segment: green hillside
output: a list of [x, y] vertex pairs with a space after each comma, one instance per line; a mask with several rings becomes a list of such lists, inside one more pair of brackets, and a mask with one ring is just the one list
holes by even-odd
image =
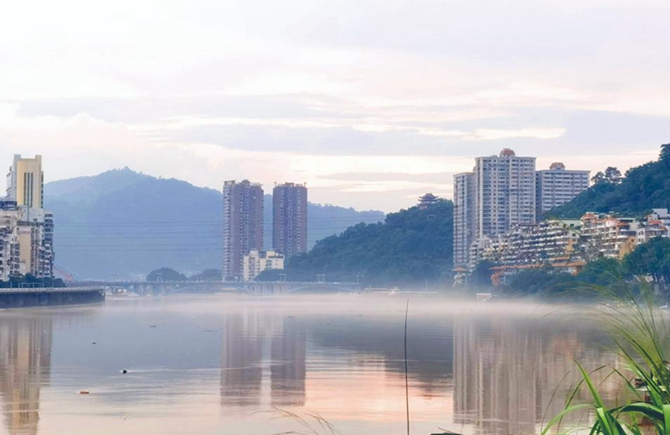
[[661, 153], [658, 161], [650, 162], [638, 167], [630, 169], [622, 179], [606, 177], [569, 202], [550, 211], [548, 216], [566, 218], [578, 218], [587, 212], [598, 212], [602, 213], [613, 212], [618, 214], [634, 216], [641, 215], [653, 208], [670, 208], [670, 144], [661, 145]]
[[[441, 200], [423, 209], [416, 207], [387, 215], [385, 222], [376, 224], [359, 224], [348, 229], [339, 236], [332, 236], [317, 242], [315, 247], [307, 254], [290, 259], [284, 272], [288, 280], [315, 280], [317, 275], [324, 274], [327, 281], [362, 281], [365, 285], [380, 286], [411, 286], [422, 287], [427, 283], [431, 285], [444, 283], [452, 268], [453, 205], [451, 201]], [[276, 270], [264, 275], [261, 279], [275, 279]]]

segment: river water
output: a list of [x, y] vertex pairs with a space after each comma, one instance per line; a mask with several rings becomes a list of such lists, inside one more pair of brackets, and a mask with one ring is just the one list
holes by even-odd
[[[217, 295], [111, 300], [100, 306], [5, 310], [0, 313], [0, 434], [274, 434], [289, 431], [307, 432], [298, 416], [319, 433], [326, 433], [314, 416], [320, 416], [342, 434], [406, 434], [405, 387], [403, 337], [406, 296], [365, 296], [361, 295], [267, 298]], [[571, 386], [578, 380], [573, 358], [590, 367], [619, 362], [606, 337], [568, 309], [538, 304], [462, 303], [435, 297], [411, 297], [409, 309], [408, 336], [409, 401], [412, 434], [431, 434], [445, 429], [464, 434], [536, 434], [544, 418], [558, 413]], [[614, 394], [617, 386], [604, 383], [602, 388]]]

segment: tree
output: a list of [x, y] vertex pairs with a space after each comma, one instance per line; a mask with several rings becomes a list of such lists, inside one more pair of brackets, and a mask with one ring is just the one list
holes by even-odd
[[621, 261], [611, 258], [602, 258], [588, 263], [577, 276], [579, 284], [583, 291], [595, 290], [598, 293], [599, 289], [604, 289], [613, 294], [618, 295], [624, 295], [629, 287], [626, 281], [626, 269]]
[[186, 281], [187, 279], [185, 275], [178, 272], [170, 268], [165, 267], [163, 268], [157, 269], [150, 272], [145, 281], [151, 282], [166, 281]]
[[615, 167], [607, 167], [604, 172], [600, 171], [595, 174], [591, 179], [594, 185], [595, 184], [607, 183], [612, 184], [620, 184], [623, 180], [621, 172]]
[[670, 283], [670, 239], [664, 238], [655, 238], [639, 246], [624, 258], [624, 264], [629, 273], [636, 275], [649, 275], [657, 283], [667, 288]]
[[222, 273], [221, 269], [207, 269], [197, 274], [190, 277], [189, 279], [193, 281], [223, 281]]
[[592, 183], [595, 185], [601, 184], [602, 183], [606, 183], [606, 180], [605, 175], [602, 171], [598, 171], [591, 179]]
[[670, 166], [670, 144], [663, 144], [662, 146], [661, 144], [661, 149], [659, 161], [663, 162], [665, 166]]
[[491, 269], [497, 264], [489, 260], [481, 260], [475, 267], [472, 272], [469, 280], [469, 284], [474, 287], [490, 287], [494, 284], [492, 282], [492, 278], [494, 271]]
[[604, 174], [605, 178], [606, 181], [612, 184], [619, 184], [622, 182], [623, 178], [621, 172], [615, 167], [607, 167]]

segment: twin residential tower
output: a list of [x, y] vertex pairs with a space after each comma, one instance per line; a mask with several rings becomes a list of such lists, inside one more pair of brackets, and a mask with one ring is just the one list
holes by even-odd
[[[264, 193], [261, 185], [247, 180], [239, 181], [225, 181], [223, 189], [223, 258], [222, 269], [224, 280], [235, 281], [249, 278], [249, 274], [244, 271], [249, 269], [249, 265], [245, 266], [245, 255], [248, 263], [250, 258], [274, 259], [278, 254], [287, 258], [307, 251], [307, 189], [305, 185], [290, 183], [276, 184], [273, 191], [273, 252], [263, 255], [264, 213]], [[252, 269], [259, 270], [258, 266]]]
[[535, 171], [536, 157], [519, 157], [510, 149], [503, 149], [498, 156], [478, 157], [472, 172], [458, 174], [454, 175], [454, 264], [459, 267], [468, 265], [472, 251], [477, 249], [478, 243], [486, 238], [507, 232], [514, 226], [535, 224], [542, 215], [551, 209], [567, 202], [589, 187], [589, 171], [567, 170], [562, 163], [553, 163], [549, 170]]

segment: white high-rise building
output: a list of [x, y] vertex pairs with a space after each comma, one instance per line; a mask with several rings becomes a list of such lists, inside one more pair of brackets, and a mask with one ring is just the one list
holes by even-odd
[[537, 215], [539, 220], [548, 211], [566, 203], [582, 192], [589, 188], [590, 171], [584, 170], [566, 170], [564, 163], [553, 163], [548, 170], [543, 170], [537, 171], [536, 176]]
[[517, 157], [511, 149], [503, 149], [498, 156], [479, 157], [475, 159], [475, 166], [472, 173], [457, 174], [454, 178], [454, 265], [467, 265], [470, 248], [476, 240], [506, 232], [515, 224], [535, 224], [536, 217], [535, 157]]
[[477, 157], [474, 172], [474, 234], [475, 238], [494, 235], [506, 232], [514, 225], [521, 224], [534, 224], [536, 220], [535, 157], [517, 157], [512, 149], [503, 149], [498, 156]]
[[454, 174], [454, 219], [453, 223], [454, 227], [453, 247], [454, 265], [465, 265], [468, 261], [469, 248], [473, 240], [474, 228], [474, 195], [473, 172]]

